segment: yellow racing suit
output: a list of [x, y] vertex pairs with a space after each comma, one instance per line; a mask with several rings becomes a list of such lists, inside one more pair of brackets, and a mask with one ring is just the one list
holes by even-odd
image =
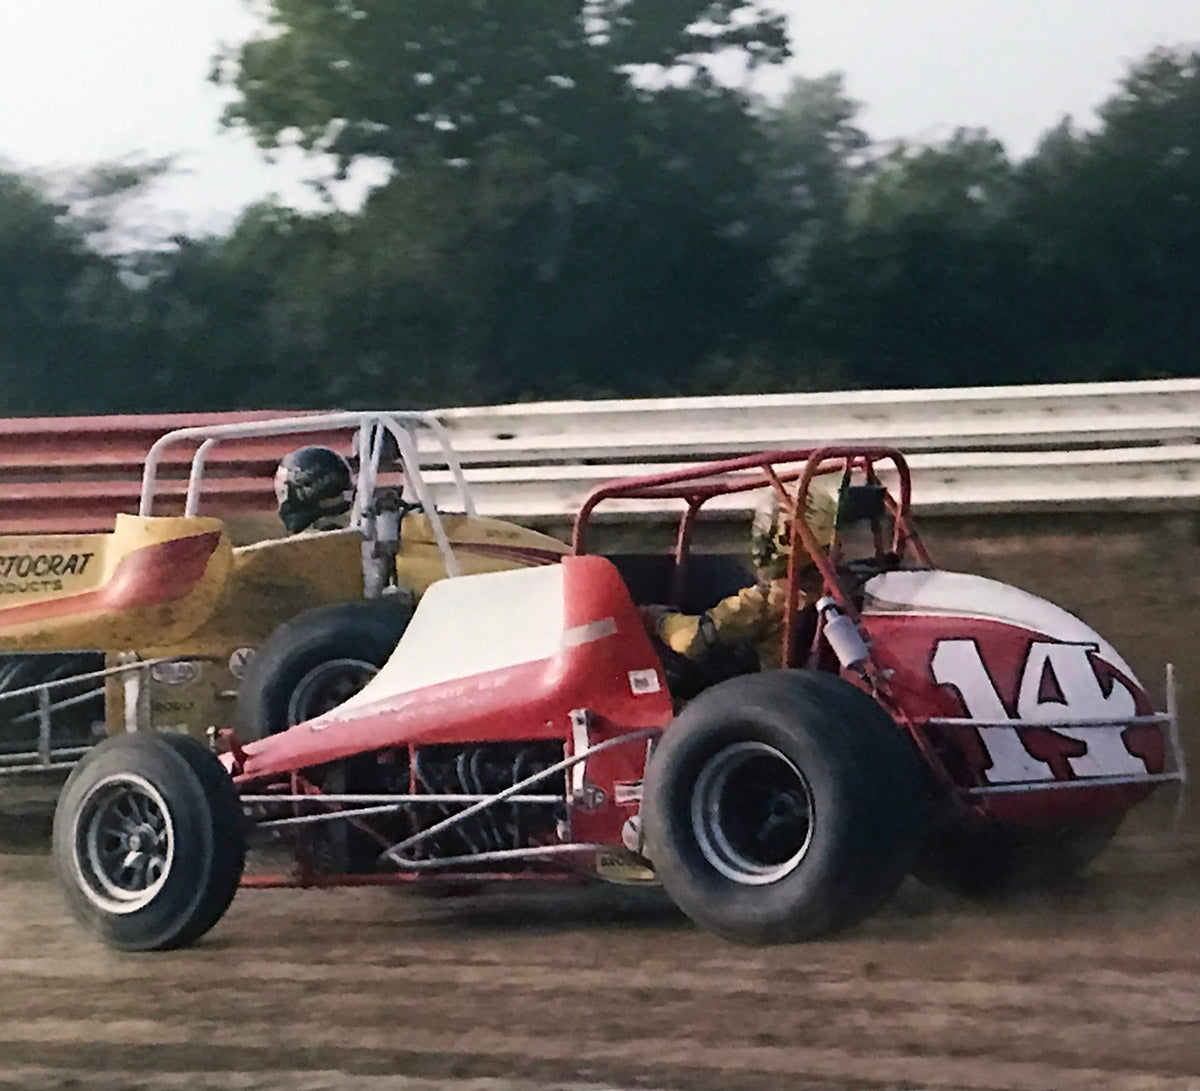
[[[787, 580], [780, 578], [755, 584], [727, 597], [703, 614], [689, 615], [673, 611], [662, 612], [652, 619], [657, 635], [673, 651], [690, 659], [699, 659], [716, 645], [752, 643], [756, 649], [761, 670], [776, 669], [782, 666], [782, 631], [787, 599]], [[821, 574], [815, 565], [809, 565], [798, 574], [800, 608], [814, 604], [822, 592]]]

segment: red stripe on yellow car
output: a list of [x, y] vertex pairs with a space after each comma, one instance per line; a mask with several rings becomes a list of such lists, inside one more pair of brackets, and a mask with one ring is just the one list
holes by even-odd
[[454, 542], [453, 547], [455, 552], [464, 552], [500, 558], [517, 562], [525, 566], [530, 566], [559, 563], [566, 552], [565, 545], [562, 553], [537, 547], [510, 546], [484, 543], [474, 543]]
[[109, 580], [101, 587], [91, 591], [8, 608], [0, 608], [0, 625], [7, 626], [34, 621], [43, 621], [71, 615], [104, 611], [119, 611], [168, 603], [184, 597], [201, 577], [222, 536], [216, 531], [153, 544], [134, 551], [121, 559]]

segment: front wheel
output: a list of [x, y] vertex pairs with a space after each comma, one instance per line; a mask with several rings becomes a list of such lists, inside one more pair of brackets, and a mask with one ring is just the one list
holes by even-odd
[[648, 853], [667, 892], [696, 923], [727, 938], [746, 943], [792, 942], [827, 934], [864, 918], [891, 896], [909, 868], [920, 837], [923, 816], [922, 771], [913, 743], [870, 696], [839, 678], [802, 671], [776, 671], [731, 679], [693, 700], [664, 734], [648, 764], [643, 802]]
[[82, 924], [114, 948], [131, 951], [179, 948], [194, 942], [221, 918], [236, 892], [244, 864], [245, 847], [241, 808], [233, 783], [214, 755], [196, 740], [186, 736], [136, 732], [107, 739], [84, 757], [73, 771], [60, 796], [54, 818], [53, 853], [56, 869], [71, 909]]

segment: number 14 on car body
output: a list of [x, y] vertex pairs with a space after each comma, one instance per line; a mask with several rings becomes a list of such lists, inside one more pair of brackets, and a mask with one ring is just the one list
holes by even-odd
[[[1055, 723], [1054, 734], [1083, 745], [1083, 751], [1067, 754], [1066, 761], [1075, 777], [1086, 777], [1145, 774], [1147, 764], [1127, 748], [1123, 735], [1126, 726], [1120, 721], [1137, 716], [1134, 695], [1120, 679], [1114, 677], [1109, 693], [1104, 693], [1092, 659], [1099, 646], [1089, 643], [1032, 642], [1028, 650], [1015, 697], [1015, 720], [1009, 713], [974, 639], [948, 639], [938, 642], [931, 661], [932, 676], [940, 684], [953, 687], [959, 693], [970, 719], [981, 721], [977, 729], [991, 762], [984, 775], [992, 784], [1056, 779], [1050, 763], [1031, 754], [1020, 734], [1022, 726]], [[1079, 727], [1063, 726], [1062, 720], [1110, 720], [1112, 725]], [[1047, 700], [1047, 683], [1053, 695]]]

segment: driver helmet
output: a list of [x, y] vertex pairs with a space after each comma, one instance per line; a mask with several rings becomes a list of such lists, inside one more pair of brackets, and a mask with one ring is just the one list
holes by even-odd
[[290, 534], [311, 528], [323, 520], [333, 519], [350, 509], [351, 470], [346, 460], [331, 449], [321, 446], [306, 446], [288, 453], [279, 464], [274, 481], [279, 517]]
[[[788, 559], [791, 549], [791, 521], [795, 503], [795, 494], [789, 494], [790, 503], [784, 505], [774, 490], [756, 509], [751, 527], [750, 558], [760, 579], [772, 580], [781, 578], [786, 574]], [[804, 519], [822, 549], [828, 550], [833, 544], [836, 532], [838, 504], [836, 496], [813, 483], [807, 491]]]

